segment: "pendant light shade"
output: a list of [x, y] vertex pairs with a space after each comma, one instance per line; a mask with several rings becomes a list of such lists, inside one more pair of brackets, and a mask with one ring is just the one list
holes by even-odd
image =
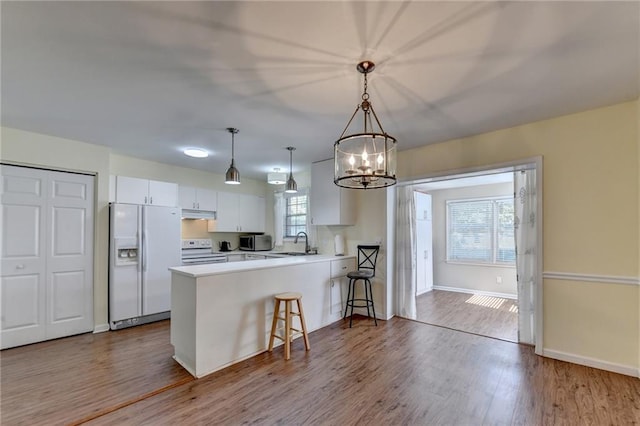
[[225, 184], [240, 184], [240, 176], [239, 172], [235, 166], [234, 157], [234, 136], [239, 130], [235, 128], [227, 128], [227, 131], [231, 133], [232, 139], [232, 157], [230, 166], [226, 172], [225, 179]]
[[[334, 144], [334, 156], [335, 168], [334, 183], [339, 186], [349, 188], [359, 189], [378, 188], [390, 186], [396, 184], [396, 139], [384, 131], [369, 99], [369, 95], [367, 91], [367, 75], [376, 67], [372, 61], [363, 61], [357, 65], [357, 70], [364, 75], [364, 91], [362, 95], [362, 101], [356, 108], [340, 137]], [[361, 110], [363, 121], [361, 131], [348, 132], [354, 119]]]
[[297, 191], [297, 184], [293, 177], [292, 172], [292, 152], [297, 148], [293, 147], [288, 147], [285, 149], [289, 150], [290, 156], [290, 171], [288, 179], [286, 183], [286, 187], [285, 192], [288, 193], [296, 193]]
[[286, 173], [280, 172], [280, 168], [274, 168], [273, 172], [268, 173], [267, 177], [267, 181], [269, 184], [278, 185], [285, 184], [286, 182], [287, 177]]

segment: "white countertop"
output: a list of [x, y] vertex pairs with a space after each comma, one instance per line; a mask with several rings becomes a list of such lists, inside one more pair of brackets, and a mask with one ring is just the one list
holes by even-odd
[[317, 255], [295, 256], [242, 261], [222, 263], [205, 264], [188, 266], [173, 267], [169, 268], [172, 272], [187, 276], [196, 278], [214, 275], [256, 270], [273, 268], [312, 263], [353, 258], [356, 256], [346, 256], [324, 255]]

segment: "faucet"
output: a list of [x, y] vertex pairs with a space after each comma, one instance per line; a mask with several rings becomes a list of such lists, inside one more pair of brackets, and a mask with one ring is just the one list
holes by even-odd
[[298, 238], [301, 234], [304, 235], [305, 239], [305, 253], [309, 253], [310, 251], [310, 249], [308, 241], [308, 236], [305, 231], [301, 231], [297, 233], [294, 240], [294, 244], [298, 243]]

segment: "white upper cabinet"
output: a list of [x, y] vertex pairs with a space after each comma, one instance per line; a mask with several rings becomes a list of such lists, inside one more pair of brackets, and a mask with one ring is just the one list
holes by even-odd
[[218, 202], [217, 219], [215, 222], [215, 228], [209, 228], [209, 232], [238, 232], [238, 215], [239, 209], [238, 198], [238, 194], [222, 192], [218, 192]]
[[217, 220], [209, 226], [209, 232], [264, 232], [266, 223], [265, 198], [254, 195], [218, 192]]
[[266, 215], [265, 198], [252, 195], [239, 194], [239, 223], [240, 231], [245, 232], [265, 232]]
[[310, 203], [311, 217], [311, 224], [316, 225], [354, 225], [356, 221], [356, 213], [355, 190], [338, 187], [334, 182], [334, 164], [333, 159], [312, 163], [311, 174]]
[[209, 211], [217, 211], [217, 192], [209, 189], [189, 187], [180, 185], [179, 188], [179, 204], [181, 208], [186, 209]]
[[145, 204], [163, 206], [177, 206], [178, 196], [178, 185], [174, 183], [121, 176], [116, 176], [115, 182], [116, 186], [115, 191], [115, 201], [119, 203], [140, 204]]

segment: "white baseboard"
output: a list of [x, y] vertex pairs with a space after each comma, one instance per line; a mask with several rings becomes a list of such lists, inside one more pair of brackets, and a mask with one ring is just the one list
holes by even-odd
[[635, 367], [618, 364], [578, 355], [549, 349], [543, 349], [542, 355], [546, 357], [558, 360], [586, 366], [621, 374], [634, 377], [640, 377], [640, 369]]
[[109, 324], [107, 323], [103, 324], [95, 325], [93, 333], [99, 333], [109, 331]]
[[452, 287], [444, 286], [438, 286], [434, 285], [433, 288], [434, 290], [438, 290], [455, 292], [471, 294], [478, 294], [483, 296], [496, 297], [508, 299], [517, 300], [517, 295], [510, 294], [504, 293], [490, 292], [478, 290], [463, 288]]

